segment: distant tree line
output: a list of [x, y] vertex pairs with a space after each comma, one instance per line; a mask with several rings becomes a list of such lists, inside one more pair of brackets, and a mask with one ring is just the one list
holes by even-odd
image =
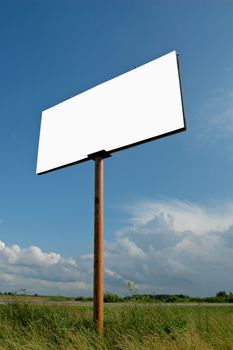
[[[133, 290], [130, 296], [121, 297], [116, 294], [109, 292], [104, 293], [104, 302], [112, 303], [123, 302], [130, 302], [130, 301], [142, 303], [148, 303], [153, 302], [160, 303], [158, 302], [167, 303], [180, 303], [185, 302], [183, 303], [193, 302], [200, 303], [204, 302], [215, 303], [233, 303], [233, 292], [228, 293], [224, 291], [217, 292], [215, 296], [209, 297], [191, 297], [187, 295], [179, 294], [172, 295], [168, 294], [143, 294], [133, 293], [137, 290]], [[67, 297], [58, 295], [56, 296], [48, 296], [49, 300], [54, 301], [66, 301], [70, 300], [77, 301], [93, 301], [93, 297], [82, 297], [84, 296], [76, 297]], [[15, 296], [15, 295], [20, 296], [25, 296], [26, 294], [25, 289], [13, 292], [0, 292], [0, 295]], [[32, 297], [37, 297], [41, 296], [36, 293], [33, 295], [29, 295]], [[40, 297], [46, 297], [45, 295]]]
[[142, 303], [148, 302], [179, 303], [186, 302], [184, 303], [191, 302], [195, 302], [199, 303], [203, 302], [218, 303], [233, 303], [233, 292], [228, 294], [224, 291], [219, 291], [215, 296], [211, 297], [191, 297], [187, 295], [179, 294], [175, 295], [163, 294], [133, 294], [129, 296], [124, 297], [120, 297], [117, 295], [109, 292], [104, 295], [104, 302], [120, 302], [131, 301], [144, 302]]

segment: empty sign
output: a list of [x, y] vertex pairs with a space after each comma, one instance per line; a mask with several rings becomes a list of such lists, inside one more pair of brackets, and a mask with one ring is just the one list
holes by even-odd
[[89, 154], [104, 150], [112, 153], [125, 148], [133, 146], [139, 143], [146, 142], [170, 133], [184, 130], [185, 126], [177, 55], [174, 51], [170, 53], [97, 86], [44, 111], [42, 115], [37, 165], [37, 173], [39, 174], [79, 162], [87, 160]]

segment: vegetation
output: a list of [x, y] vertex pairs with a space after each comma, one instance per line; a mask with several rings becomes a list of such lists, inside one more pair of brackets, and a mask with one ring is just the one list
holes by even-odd
[[156, 295], [140, 294], [136, 294], [131, 293], [131, 295], [124, 297], [119, 297], [118, 295], [107, 292], [104, 297], [104, 301], [109, 303], [124, 302], [130, 301], [142, 303], [154, 303], [152, 302], [161, 303], [199, 303], [233, 303], [233, 294], [231, 293], [228, 294], [224, 291], [220, 291], [213, 297], [206, 297], [202, 298], [198, 297], [192, 297], [185, 295], [180, 294], [178, 295], [170, 295], [162, 294]]
[[[209, 297], [191, 297], [187, 295], [183, 295], [181, 294], [177, 295], [157, 294], [137, 294], [136, 287], [132, 286], [130, 281], [128, 289], [131, 294], [125, 297], [121, 297], [117, 295], [110, 292], [105, 293], [104, 298], [104, 302], [108, 303], [127, 302], [151, 303], [153, 302], [158, 303], [162, 302], [163, 303], [204, 303], [233, 303], [233, 292], [228, 294], [224, 291], [219, 291], [215, 296]], [[66, 297], [61, 295], [53, 296], [39, 296], [38, 294], [30, 295], [24, 293], [14, 292], [0, 293], [0, 300], [9, 299], [13, 301], [26, 301], [26, 302], [39, 300], [44, 302], [49, 301], [65, 302], [66, 301], [83, 301], [81, 302], [93, 301], [93, 297]]]
[[48, 297], [48, 301], [56, 301], [60, 302], [72, 300], [73, 298], [66, 297], [61, 295], [56, 295], [58, 296], [50, 296]]
[[25, 303], [7, 303], [0, 306], [0, 350], [56, 350], [90, 350], [153, 350], [158, 349], [185, 350], [189, 349], [208, 350], [233, 350], [233, 308], [225, 306], [220, 307], [206, 306], [173, 306], [175, 307], [148, 304], [143, 306], [131, 303], [126, 306], [120, 304], [114, 307], [109, 306], [105, 307], [105, 326], [103, 336], [99, 336], [93, 327], [91, 306], [72, 306], [64, 304], [52, 305], [33, 305]]
[[120, 298], [118, 295], [110, 293], [111, 292], [108, 292], [104, 294], [104, 302], [107, 303], [111, 303], [122, 302], [123, 300], [123, 298]]

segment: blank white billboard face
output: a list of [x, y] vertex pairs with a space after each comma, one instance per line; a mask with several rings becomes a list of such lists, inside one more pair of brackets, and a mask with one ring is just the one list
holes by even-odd
[[103, 150], [112, 153], [125, 147], [129, 147], [141, 142], [145, 142], [158, 137], [185, 129], [178, 65], [176, 52], [174, 51], [168, 54], [97, 86], [42, 112], [37, 168], [38, 174], [88, 159], [88, 155]]

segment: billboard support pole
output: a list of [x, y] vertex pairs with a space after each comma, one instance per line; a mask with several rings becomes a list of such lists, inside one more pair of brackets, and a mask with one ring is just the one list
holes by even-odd
[[104, 304], [104, 256], [103, 248], [104, 240], [104, 178], [104, 160], [100, 157], [95, 157], [95, 185], [94, 216], [95, 216], [94, 223], [94, 321], [96, 324], [97, 329], [100, 334], [103, 330], [103, 324], [104, 314], [103, 316], [104, 307], [103, 302]]
[[104, 313], [104, 159], [110, 156], [109, 152], [103, 151], [87, 156], [95, 161], [95, 183], [94, 206], [94, 283], [93, 287], [94, 291], [94, 302], [93, 319], [97, 330], [100, 335], [103, 331]]

